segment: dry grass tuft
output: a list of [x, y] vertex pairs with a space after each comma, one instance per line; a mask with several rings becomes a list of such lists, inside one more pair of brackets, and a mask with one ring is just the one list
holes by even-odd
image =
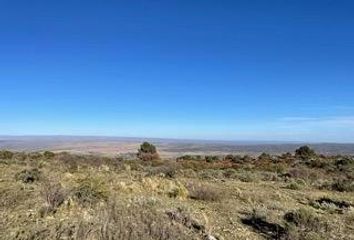
[[191, 182], [189, 183], [188, 183], [186, 187], [187, 187], [189, 193], [189, 197], [192, 199], [196, 200], [209, 201], [218, 201], [222, 199], [222, 197], [221, 192], [217, 190], [213, 187], [208, 185], [198, 184]]
[[56, 183], [54, 184], [49, 182], [45, 182], [42, 186], [41, 194], [43, 197], [45, 201], [45, 205], [40, 211], [40, 215], [43, 216], [49, 213], [55, 213], [57, 209], [64, 201], [67, 196], [67, 192], [63, 189], [60, 183]]
[[74, 197], [78, 202], [80, 204], [84, 206], [91, 206], [101, 201], [107, 201], [109, 196], [108, 190], [102, 180], [101, 180], [94, 178], [89, 177], [79, 180], [78, 186], [73, 189], [72, 194]]

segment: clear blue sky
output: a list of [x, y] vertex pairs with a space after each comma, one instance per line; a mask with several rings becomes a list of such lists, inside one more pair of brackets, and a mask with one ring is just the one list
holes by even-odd
[[95, 1], [1, 0], [0, 8], [0, 135], [24, 135], [33, 134], [142, 136], [155, 137], [239, 140], [288, 140], [354, 142], [354, 2], [329, 0], [228, 0], [205, 0]]

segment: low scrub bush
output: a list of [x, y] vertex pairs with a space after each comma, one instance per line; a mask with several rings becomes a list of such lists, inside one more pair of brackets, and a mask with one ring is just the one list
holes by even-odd
[[233, 179], [237, 178], [237, 171], [234, 169], [227, 169], [225, 170], [224, 170], [223, 174], [225, 178], [228, 178]]
[[262, 154], [258, 156], [258, 160], [261, 161], [268, 161], [272, 160], [272, 156], [270, 154], [266, 153], [263, 152]]
[[179, 223], [188, 228], [197, 232], [205, 233], [205, 226], [201, 224], [192, 217], [190, 213], [185, 210], [181, 208], [176, 208], [178, 209], [166, 211], [166, 213], [171, 220], [175, 222]]
[[81, 180], [80, 179], [78, 186], [74, 188], [72, 193], [74, 197], [80, 204], [85, 206], [88, 205], [92, 205], [97, 203], [100, 201], [106, 201], [108, 198], [108, 191], [106, 187], [103, 182], [97, 179], [93, 178], [86, 178]]
[[55, 153], [54, 153], [50, 151], [45, 151], [43, 154], [43, 156], [47, 159], [51, 159], [55, 157]]
[[43, 158], [43, 154], [39, 152], [32, 152], [28, 153], [28, 158], [31, 160], [39, 160]]
[[161, 212], [150, 206], [145, 205], [143, 206], [135, 204], [128, 206], [115, 203], [108, 203], [106, 207], [99, 211], [93, 223], [82, 223], [78, 232], [77, 239], [91, 239], [110, 240], [114, 239], [121, 240], [153, 240], [157, 239], [162, 240], [181, 239], [179, 240], [195, 239], [199, 239], [200, 234], [192, 229], [190, 229], [182, 222], [178, 222], [179, 219], [172, 219], [170, 213]]
[[8, 160], [13, 158], [14, 154], [13, 152], [7, 150], [4, 150], [0, 151], [0, 159]]
[[77, 172], [79, 167], [79, 157], [78, 157], [75, 155], [64, 152], [59, 154], [56, 157], [57, 161], [62, 165], [65, 170], [71, 173]]
[[287, 236], [287, 230], [282, 226], [276, 223], [269, 222], [267, 219], [267, 215], [262, 211], [258, 209], [252, 209], [254, 210], [245, 217], [245, 218], [241, 219], [242, 223], [251, 227], [267, 239], [274, 239], [285, 240]]
[[315, 200], [311, 201], [310, 204], [313, 207], [317, 209], [320, 209], [325, 210], [331, 213], [344, 213], [344, 212], [349, 210], [353, 205], [349, 202], [341, 200], [338, 200], [327, 197], [322, 197], [322, 198]]
[[328, 230], [328, 226], [326, 222], [323, 222], [321, 218], [313, 211], [309, 209], [301, 208], [295, 211], [288, 212], [284, 215], [284, 219], [286, 222], [286, 228], [288, 232], [288, 239], [303, 240], [322, 239], [320, 233], [324, 233]]
[[148, 176], [155, 176], [157, 175], [168, 178], [175, 178], [179, 169], [179, 166], [175, 164], [171, 163], [168, 163], [170, 164], [163, 165], [159, 167], [154, 167], [150, 168], [148, 172]]
[[349, 179], [337, 179], [333, 181], [326, 181], [319, 185], [318, 188], [320, 189], [324, 189], [332, 191], [345, 192], [353, 192], [354, 190], [354, 181]]
[[189, 193], [189, 197], [192, 199], [196, 200], [209, 201], [216, 201], [221, 200], [221, 193], [213, 187], [206, 185], [192, 183], [188, 183], [186, 187], [187, 187]]
[[19, 172], [15, 175], [15, 179], [18, 181], [22, 181], [24, 183], [32, 183], [36, 181], [40, 180], [41, 174], [41, 172], [36, 168], [32, 168], [34, 169], [26, 169]]
[[67, 195], [66, 191], [63, 189], [60, 183], [52, 184], [54, 183], [44, 183], [42, 187], [41, 193], [45, 201], [45, 205], [41, 210], [41, 215], [43, 216], [48, 213], [53, 212], [51, 213], [55, 213], [57, 209], [64, 201]]
[[213, 169], [204, 169], [206, 170], [202, 170], [198, 173], [200, 178], [203, 179], [210, 179], [208, 180], [216, 179], [220, 179], [224, 178], [224, 175], [223, 170]]
[[332, 190], [342, 192], [353, 192], [354, 190], [354, 181], [352, 180], [347, 179], [344, 179], [340, 180], [336, 180], [333, 184], [332, 182], [331, 188]]
[[230, 155], [226, 155], [224, 158], [224, 160], [233, 162], [234, 163], [239, 163], [239, 164], [244, 162], [244, 157], [240, 155], [236, 155], [228, 154]]
[[185, 160], [194, 160], [198, 161], [199, 160], [203, 160], [202, 156], [200, 155], [184, 155], [182, 156], [179, 157], [175, 159], [178, 161]]
[[210, 155], [206, 155], [205, 157], [205, 161], [210, 163], [216, 161], [217, 161], [221, 159], [217, 156]]
[[292, 190], [301, 190], [303, 186], [294, 181], [293, 181], [287, 185], [286, 186], [285, 188]]
[[192, 169], [182, 169], [181, 172], [182, 176], [188, 178], [196, 178], [198, 177], [198, 173]]
[[254, 182], [258, 180], [256, 173], [248, 171], [239, 171], [237, 175], [237, 177], [240, 181], [245, 182]]

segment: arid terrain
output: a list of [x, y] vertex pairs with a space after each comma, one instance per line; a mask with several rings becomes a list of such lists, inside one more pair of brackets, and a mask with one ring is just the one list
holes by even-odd
[[[146, 142], [140, 146], [134, 140], [123, 147], [111, 147], [117, 152], [115, 156], [73, 152], [67, 153], [59, 150], [79, 150], [75, 147], [70, 148], [71, 144], [61, 143], [62, 149], [48, 141], [46, 145], [35, 151], [33, 145], [23, 147], [32, 150], [28, 152], [0, 150], [0, 239], [39, 239], [98, 239], [102, 240], [125, 239], [193, 239], [222, 240], [247, 239], [251, 240], [262, 239], [312, 240], [317, 239], [354, 239], [354, 157], [347, 154], [323, 155], [306, 146], [301, 147], [289, 153], [275, 154], [264, 153], [256, 156], [237, 154], [200, 155], [196, 154], [180, 155], [176, 158], [159, 156], [159, 146], [164, 146], [164, 152], [182, 152], [176, 148], [169, 148], [162, 144], [153, 145]], [[195, 146], [179, 145], [183, 152], [202, 152], [200, 145]], [[120, 151], [134, 152], [129, 159], [120, 155]], [[211, 152], [232, 152], [229, 148], [215, 151], [211, 146]], [[45, 146], [56, 152], [43, 151]], [[12, 142], [12, 149], [20, 146]], [[97, 153], [101, 151], [89, 150]]]
[[[27, 136], [23, 137], [17, 136], [12, 137], [4, 136], [0, 136], [0, 149], [5, 149], [17, 151], [43, 151], [47, 150], [59, 152], [64, 151], [75, 153], [92, 153], [108, 155], [127, 154], [135, 154], [137, 149], [141, 143], [146, 140], [155, 144], [158, 148], [161, 156], [168, 158], [180, 156], [187, 154], [199, 154], [204, 155], [213, 154], [217, 155], [236, 154], [241, 154], [258, 155], [264, 152], [272, 154], [279, 154], [289, 152], [293, 152], [300, 146], [307, 143], [295, 142], [264, 142], [242, 141], [221, 141], [162, 139], [124, 138], [122, 137], [97, 137], [63, 136]], [[354, 144], [322, 143], [310, 144], [318, 153], [334, 155], [337, 154], [354, 154]]]

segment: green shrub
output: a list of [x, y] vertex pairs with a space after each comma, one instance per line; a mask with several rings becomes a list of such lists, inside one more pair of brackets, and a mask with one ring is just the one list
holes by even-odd
[[233, 179], [237, 178], [237, 171], [234, 169], [226, 169], [223, 173], [225, 178], [228, 178]]
[[13, 152], [7, 150], [4, 150], [0, 151], [0, 159], [8, 160], [13, 158], [14, 154]]
[[322, 239], [320, 233], [325, 233], [328, 229], [327, 223], [322, 221], [316, 213], [310, 209], [301, 208], [295, 211], [287, 212], [284, 216], [286, 223], [286, 227], [288, 234], [288, 239], [302, 240]]
[[296, 149], [295, 153], [295, 157], [305, 160], [306, 159], [308, 159], [316, 156], [316, 155], [315, 151], [308, 146], [301, 146], [300, 148]]
[[15, 179], [18, 181], [22, 181], [24, 183], [32, 183], [36, 181], [40, 180], [41, 172], [36, 168], [32, 168], [34, 169], [26, 169], [20, 172], [15, 175]]
[[296, 182], [292, 181], [294, 182], [289, 183], [286, 187], [287, 189], [296, 190], [301, 190], [302, 188], [302, 186]]
[[222, 170], [214, 169], [206, 169], [199, 171], [199, 174], [198, 174], [201, 179], [220, 179], [224, 178], [224, 174]]
[[237, 177], [240, 181], [245, 182], [254, 182], [258, 180], [258, 179], [255, 173], [248, 171], [239, 171], [237, 175]]
[[56, 157], [58, 161], [63, 167], [65, 170], [71, 173], [77, 172], [79, 167], [79, 160], [80, 162], [79, 156], [78, 156], [64, 152], [59, 154]]
[[140, 149], [138, 150], [137, 157], [142, 160], [145, 161], [149, 161], [159, 159], [159, 155], [157, 152], [156, 147], [152, 144], [148, 142], [145, 142], [140, 145]]
[[108, 200], [108, 191], [102, 181], [97, 180], [99, 179], [90, 178], [86, 178], [79, 181], [79, 185], [75, 188], [74, 187], [73, 194], [74, 198], [82, 205], [86, 206], [88, 205], [92, 205], [97, 203], [100, 201], [104, 201]]

